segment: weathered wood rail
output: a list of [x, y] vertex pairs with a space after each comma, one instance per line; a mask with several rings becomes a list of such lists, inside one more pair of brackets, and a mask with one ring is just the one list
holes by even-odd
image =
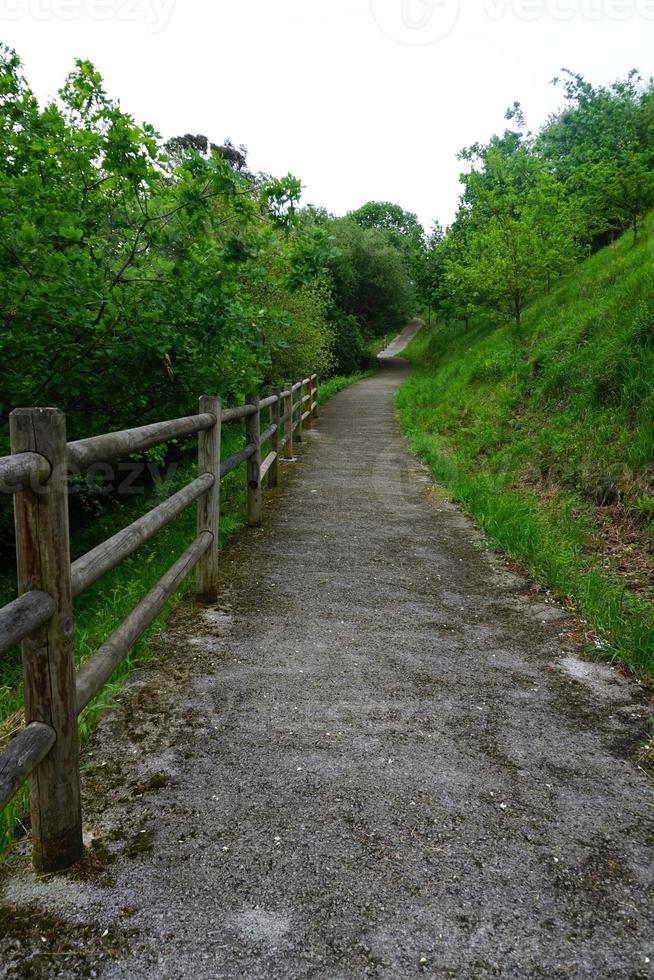
[[[188, 574], [195, 568], [197, 596], [209, 601], [217, 597], [221, 480], [244, 463], [247, 469], [248, 524], [256, 526], [262, 519], [262, 482], [277, 486], [280, 454], [291, 460], [295, 443], [318, 414], [318, 376], [313, 375], [261, 399], [252, 394], [241, 407], [222, 409], [220, 398], [211, 395], [200, 399], [199, 414], [67, 443], [65, 415], [52, 408], [15, 409], [10, 418], [12, 455], [0, 458], [0, 492], [13, 494], [14, 502], [19, 598], [0, 609], [0, 654], [22, 642], [25, 727], [0, 755], [0, 809], [4, 808], [29, 777], [33, 862], [38, 871], [59, 871], [77, 862], [83, 854], [77, 717], [94, 698]], [[198, 435], [198, 475], [195, 480], [124, 529], [71, 564], [67, 493], [69, 472], [79, 473], [98, 463], [109, 463], [168, 441]], [[73, 601], [193, 504], [197, 504], [197, 536], [188, 548], [79, 671], [75, 669]], [[245, 448], [221, 461], [222, 425], [241, 420], [245, 422]], [[271, 418], [262, 432], [261, 416], [267, 410]], [[270, 450], [262, 460], [264, 446]]]

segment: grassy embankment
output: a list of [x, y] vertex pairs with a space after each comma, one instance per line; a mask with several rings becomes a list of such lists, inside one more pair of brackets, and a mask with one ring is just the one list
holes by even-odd
[[479, 320], [468, 331], [462, 326], [436, 324], [413, 341], [406, 353], [415, 368], [398, 395], [399, 414], [413, 450], [429, 464], [434, 479], [470, 512], [492, 541], [511, 556], [525, 563], [536, 581], [568, 601], [601, 637], [590, 645], [597, 656], [622, 662], [649, 683], [654, 675], [654, 223], [652, 215], [636, 245], [631, 234], [584, 262], [548, 295], [533, 303], [525, 312], [522, 327]]
[[[194, 537], [196, 516], [193, 506], [121, 565], [106, 576], [75, 603], [75, 632], [78, 664], [88, 659], [184, 550]], [[100, 543], [194, 479], [196, 472], [194, 463], [189, 462], [178, 469], [174, 476], [145, 494], [127, 497], [125, 501], [117, 501], [87, 528], [74, 534], [71, 542], [73, 559]], [[109, 682], [80, 718], [80, 735], [85, 741], [95, 726], [100, 713], [110, 705], [132, 671], [145, 664], [152, 655], [152, 638], [161, 629], [172, 609], [193, 586], [192, 577], [184, 583], [159, 617], [122, 663]], [[0, 750], [13, 733], [22, 727], [22, 682], [19, 650], [14, 650], [0, 658]], [[221, 544], [245, 524], [246, 498], [243, 483], [243, 468], [227, 476], [222, 489]], [[6, 848], [25, 821], [27, 812], [27, 792], [25, 787], [0, 815], [0, 853]], [[331, 378], [319, 387], [319, 400], [322, 405], [339, 391], [368, 374]], [[8, 574], [0, 579], [0, 605], [10, 601], [15, 595], [15, 576]], [[242, 445], [242, 436], [231, 426], [223, 443], [223, 457], [228, 456]]]

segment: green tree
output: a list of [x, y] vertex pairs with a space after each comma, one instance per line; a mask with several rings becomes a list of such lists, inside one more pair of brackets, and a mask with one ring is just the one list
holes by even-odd
[[645, 85], [636, 71], [631, 71], [625, 80], [595, 88], [581, 75], [565, 70], [562, 78], [554, 79], [554, 84], [563, 85], [565, 108], [547, 122], [538, 140], [537, 149], [564, 185], [569, 196], [581, 202], [587, 239], [595, 245], [602, 245], [613, 235], [630, 226], [637, 238], [640, 219], [654, 204], [654, 90], [652, 81]]
[[443, 242], [445, 238], [445, 232], [440, 222], [434, 222], [431, 231], [426, 237], [422, 248], [418, 256], [415, 267], [416, 287], [419, 296], [423, 304], [428, 306], [430, 317], [432, 309], [438, 306], [439, 296], [442, 292], [443, 278]]
[[403, 210], [399, 205], [388, 202], [368, 202], [358, 209], [350, 213], [349, 217], [366, 230], [374, 230], [386, 234], [391, 244], [404, 258], [409, 274], [414, 281], [419, 280], [420, 266], [425, 245], [425, 233], [415, 214]]
[[330, 262], [330, 273], [332, 277], [335, 301], [340, 310], [356, 318], [365, 336], [380, 336], [389, 331], [401, 328], [413, 312], [415, 305], [415, 290], [402, 254], [388, 239], [386, 234], [376, 229], [363, 229], [349, 217], [332, 221], [331, 230], [334, 241], [334, 255]]
[[[461, 152], [461, 159], [470, 164], [470, 170], [461, 177], [465, 187], [461, 206], [466, 213], [467, 251], [458, 253], [467, 269], [468, 288], [490, 305], [501, 310], [508, 310], [519, 326], [525, 302], [540, 288], [549, 287], [552, 275], [560, 273], [570, 266], [576, 255], [575, 226], [573, 213], [560, 189], [554, 176], [534, 151], [531, 139], [516, 131], [507, 130], [502, 137], [493, 137], [487, 145], [477, 144]], [[515, 107], [508, 115], [512, 117], [517, 111]]]
[[182, 406], [192, 407], [198, 392], [218, 390], [227, 398], [259, 383], [273, 360], [269, 326], [278, 314], [255, 304], [249, 287], [268, 273], [264, 258], [272, 240], [292, 225], [300, 184], [294, 177], [253, 181], [217, 153], [189, 146], [172, 162], [152, 126], [140, 126], [105, 94], [99, 74], [89, 62], [79, 61], [56, 101], [41, 109], [26, 83], [16, 53], [2, 47], [0, 63], [0, 348], [16, 369], [3, 375], [0, 397], [4, 416], [17, 404], [55, 403], [68, 411], [71, 435], [122, 427], [134, 421], [176, 415]]

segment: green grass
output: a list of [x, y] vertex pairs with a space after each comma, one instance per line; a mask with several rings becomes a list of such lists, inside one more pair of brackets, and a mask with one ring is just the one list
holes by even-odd
[[[598, 655], [622, 661], [643, 679], [654, 676], [654, 623], [651, 586], [647, 590], [647, 568], [653, 569], [654, 514], [654, 223], [650, 217], [640, 242], [635, 245], [630, 234], [585, 262], [549, 295], [536, 301], [525, 312], [522, 328], [481, 319], [471, 327], [438, 325], [417, 337], [406, 352], [415, 369], [398, 395], [399, 414], [413, 450], [429, 464], [434, 478], [462, 503], [496, 544], [528, 565], [535, 579], [569, 601], [604, 639]], [[602, 542], [609, 527], [626, 540], [622, 558], [627, 565], [640, 562], [642, 588], [630, 589], [615, 564], [603, 562]]]
[[[75, 601], [75, 625], [76, 657], [78, 665], [88, 659], [189, 545], [196, 534], [196, 509], [192, 507]], [[131, 496], [109, 508], [87, 528], [75, 534], [71, 542], [73, 560], [132, 522], [195, 478], [197, 466], [190, 462], [180, 466], [174, 476], [145, 494]], [[132, 672], [147, 663], [153, 656], [152, 637], [163, 628], [168, 616], [179, 600], [193, 588], [192, 575], [171, 599], [161, 614], [127, 656], [98, 696], [79, 718], [80, 739], [85, 742], [95, 728], [100, 714], [110, 706]], [[23, 698], [20, 651], [15, 649], [0, 657], [0, 732], [22, 708]], [[246, 522], [246, 498], [242, 467], [223, 480], [221, 495], [221, 544], [225, 543]], [[25, 786], [0, 814], [0, 856], [23, 826], [28, 810], [27, 788]], [[368, 375], [364, 374], [332, 378], [320, 385], [319, 400], [321, 405], [339, 391]], [[243, 434], [231, 425], [223, 437], [223, 459], [243, 445]], [[0, 606], [15, 596], [15, 576], [6, 574], [0, 581]]]
[[336, 376], [319, 383], [319, 391], [318, 398], [319, 404], [323, 404], [340, 391], [358, 381], [371, 376], [375, 373], [373, 369], [346, 376]]

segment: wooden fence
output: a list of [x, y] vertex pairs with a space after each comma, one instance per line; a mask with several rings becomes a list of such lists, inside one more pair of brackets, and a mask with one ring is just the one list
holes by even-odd
[[[317, 415], [318, 377], [313, 375], [261, 399], [250, 395], [242, 407], [223, 409], [217, 396], [200, 398], [199, 414], [67, 443], [65, 417], [61, 411], [48, 408], [15, 409], [10, 418], [12, 455], [0, 458], [0, 491], [14, 494], [18, 583], [19, 597], [0, 610], [0, 654], [22, 642], [25, 728], [0, 755], [0, 810], [7, 804], [29, 776], [33, 861], [38, 871], [59, 871], [77, 862], [83, 854], [77, 719], [192, 569], [196, 568], [197, 595], [210, 600], [217, 596], [221, 480], [243, 463], [247, 464], [248, 524], [259, 525], [262, 514], [262, 481], [276, 487], [280, 455], [292, 459], [294, 443]], [[190, 484], [72, 564], [70, 558], [67, 488], [69, 471], [77, 472], [198, 433], [198, 476]], [[197, 506], [197, 538], [80, 670], [75, 670], [73, 601], [195, 502]], [[221, 426], [245, 419], [245, 447], [221, 462]], [[269, 425], [262, 432], [261, 413], [269, 409]], [[262, 447], [270, 448], [263, 459]]]

